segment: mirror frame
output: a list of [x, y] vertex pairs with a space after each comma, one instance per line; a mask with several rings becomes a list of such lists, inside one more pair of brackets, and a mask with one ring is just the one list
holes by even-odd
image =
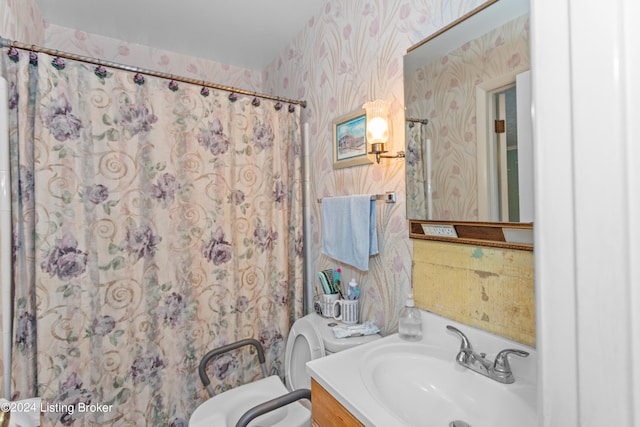
[[472, 17], [493, 4], [498, 2], [500, 0], [488, 0], [481, 4], [467, 13], [425, 38], [420, 41], [407, 49], [407, 53], [409, 53], [449, 30], [454, 27]]
[[[409, 237], [413, 239], [432, 240], [454, 243], [522, 250], [533, 251], [533, 223], [493, 222], [459, 221], [409, 219]], [[469, 12], [407, 49], [407, 54], [436, 38], [447, 31], [472, 17], [501, 0], [488, 0]], [[445, 235], [432, 231], [441, 229], [446, 230], [455, 230], [449, 235]], [[512, 235], [518, 236], [512, 241]]]

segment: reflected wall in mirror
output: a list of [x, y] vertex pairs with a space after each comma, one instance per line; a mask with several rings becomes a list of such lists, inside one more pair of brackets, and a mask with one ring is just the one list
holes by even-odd
[[530, 83], [528, 71], [530, 67], [529, 44], [529, 0], [494, 0], [484, 4], [440, 32], [410, 49], [404, 60], [404, 74], [406, 133], [406, 186], [408, 219], [452, 221], [533, 222], [533, 193]]

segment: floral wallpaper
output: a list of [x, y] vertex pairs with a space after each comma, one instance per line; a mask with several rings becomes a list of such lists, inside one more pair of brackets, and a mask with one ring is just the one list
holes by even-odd
[[[288, 48], [264, 70], [263, 82], [266, 92], [307, 100], [308, 106], [303, 112], [303, 121], [309, 123], [311, 195], [311, 247], [312, 271], [341, 266], [344, 281], [355, 278], [362, 287], [362, 317], [375, 321], [385, 333], [396, 331], [398, 314], [411, 287], [412, 247], [406, 219], [405, 161], [385, 158], [379, 164], [332, 170], [332, 119], [359, 108], [367, 101], [382, 98], [391, 102], [391, 138], [386, 148], [392, 153], [405, 149], [403, 74], [403, 56], [409, 47], [478, 5], [481, 1], [401, 0], [328, 0]], [[327, 196], [385, 192], [395, 190], [399, 198], [396, 204], [379, 203], [377, 209], [377, 227], [380, 254], [371, 258], [369, 273], [361, 272], [321, 254], [321, 207], [315, 200]]]
[[25, 43], [41, 45], [44, 44], [44, 22], [36, 3], [35, 0], [0, 0], [0, 37], [6, 38], [12, 40], [17, 40]]
[[210, 82], [257, 92], [261, 90], [262, 85], [260, 72], [220, 63], [175, 52], [171, 52], [158, 49], [150, 49], [146, 46], [59, 26], [46, 23], [45, 28], [45, 45], [56, 49], [138, 67]]
[[44, 21], [34, 0], [0, 0], [0, 37], [25, 43], [38, 45], [115, 62], [211, 82], [258, 92], [262, 89], [262, 77], [260, 70], [251, 70], [200, 58], [141, 45], [56, 25]]

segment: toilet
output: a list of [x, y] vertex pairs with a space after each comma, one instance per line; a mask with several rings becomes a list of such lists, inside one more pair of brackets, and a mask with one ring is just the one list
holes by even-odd
[[285, 381], [289, 390], [304, 388], [310, 389], [311, 385], [310, 375], [306, 371], [306, 362], [382, 338], [379, 334], [359, 337], [343, 338], [336, 338], [331, 328], [341, 322], [330, 318], [326, 318], [315, 313], [311, 313], [297, 320], [292, 327], [287, 340], [285, 356]]
[[[335, 337], [332, 328], [340, 322], [312, 313], [297, 320], [292, 327], [287, 338], [285, 354], [285, 386], [278, 376], [273, 375], [248, 384], [242, 385], [208, 399], [195, 410], [189, 421], [189, 427], [222, 427], [233, 426], [247, 409], [293, 390], [311, 387], [311, 379], [304, 366], [309, 361], [379, 339], [380, 335], [372, 335], [339, 339]], [[310, 427], [310, 404], [305, 400], [301, 400], [270, 412], [254, 419], [248, 426], [299, 427]]]

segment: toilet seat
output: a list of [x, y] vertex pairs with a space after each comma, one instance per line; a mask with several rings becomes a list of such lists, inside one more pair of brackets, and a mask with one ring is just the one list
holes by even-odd
[[288, 335], [285, 353], [285, 378], [287, 387], [290, 391], [304, 388], [311, 389], [311, 384], [310, 376], [306, 370], [306, 362], [325, 356], [325, 350], [323, 338], [312, 320], [317, 314], [313, 313], [297, 320], [292, 327]]
[[[194, 412], [189, 421], [189, 427], [223, 427], [234, 426], [239, 419], [247, 409], [278, 396], [285, 395], [288, 391], [278, 376], [274, 375], [248, 384], [242, 385], [215, 396], [202, 403]], [[295, 402], [258, 417], [249, 424], [250, 427], [257, 426], [286, 427], [309, 427], [310, 413], [300, 404]]]

